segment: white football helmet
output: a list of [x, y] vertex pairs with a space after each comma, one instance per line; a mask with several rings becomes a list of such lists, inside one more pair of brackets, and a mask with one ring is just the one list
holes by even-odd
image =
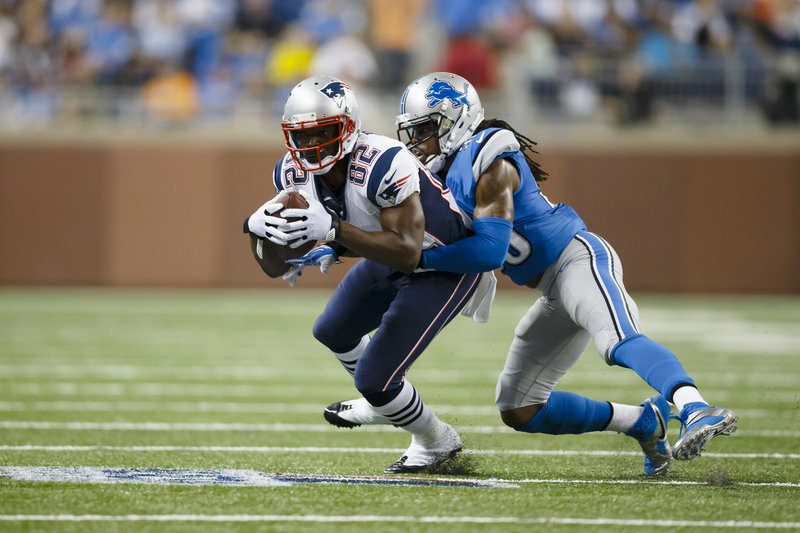
[[281, 127], [285, 136], [285, 143], [295, 161], [301, 168], [314, 174], [325, 174], [333, 165], [353, 149], [361, 128], [358, 103], [355, 95], [349, 86], [337, 79], [329, 76], [315, 76], [301, 81], [291, 91], [285, 104]]
[[483, 119], [484, 113], [477, 91], [466, 79], [455, 74], [443, 72], [435, 72], [420, 77], [409, 85], [402, 96], [400, 104], [400, 114], [396, 117], [398, 139], [410, 148], [414, 148], [434, 136], [438, 139], [439, 154], [427, 154], [427, 160], [423, 163], [433, 172], [438, 172], [444, 164], [445, 158], [457, 150], [465, 141], [469, 139]]

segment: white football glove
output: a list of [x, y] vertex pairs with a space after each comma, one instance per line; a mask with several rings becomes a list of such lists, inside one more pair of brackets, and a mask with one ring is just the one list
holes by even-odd
[[283, 218], [271, 216], [282, 208], [281, 204], [277, 203], [278, 198], [286, 192], [282, 191], [278, 195], [268, 201], [256, 210], [247, 220], [247, 227], [249, 232], [261, 238], [265, 238], [278, 245], [286, 245], [289, 240], [284, 232], [279, 230], [278, 226], [285, 224], [286, 220]]
[[331, 264], [338, 263], [338, 256], [334, 250], [329, 246], [325, 245], [321, 245], [314, 248], [306, 254], [299, 258], [285, 260], [293, 266], [283, 275], [283, 279], [288, 281], [291, 287], [295, 286], [296, 278], [302, 275], [303, 268], [307, 266], [319, 266], [322, 274], [326, 275]]
[[286, 209], [280, 214], [287, 218], [295, 217], [306, 218], [303, 220], [299, 220], [279, 225], [277, 229], [285, 235], [291, 248], [297, 248], [309, 240], [331, 240], [334, 236], [330, 234], [334, 221], [332, 216], [319, 201], [312, 197], [304, 191], [300, 191], [310, 205], [306, 209]]

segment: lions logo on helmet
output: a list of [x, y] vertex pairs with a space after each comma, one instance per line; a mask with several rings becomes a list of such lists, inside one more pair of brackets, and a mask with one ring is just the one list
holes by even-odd
[[429, 99], [428, 105], [431, 109], [436, 106], [447, 98], [455, 108], [465, 105], [470, 109], [470, 104], [468, 100], [467, 95], [469, 88], [469, 84], [465, 82], [464, 91], [460, 92], [452, 85], [445, 81], [436, 80], [428, 88], [424, 98]]
[[341, 108], [344, 105], [345, 89], [351, 89], [341, 81], [334, 81], [329, 83], [319, 91], [333, 100], [337, 107]]
[[[396, 118], [399, 139], [410, 148], [417, 147], [432, 135], [419, 135], [418, 127], [426, 124], [429, 131], [432, 125], [435, 129], [434, 135], [438, 141], [439, 153], [427, 153], [423, 162], [427, 168], [433, 172], [438, 172], [444, 165], [446, 157], [451, 154], [470, 138], [483, 119], [484, 113], [479, 97], [474, 87], [464, 78], [455, 74], [444, 72], [434, 72], [418, 78], [407, 87], [400, 101], [400, 113]], [[463, 86], [463, 92], [455, 88]]]

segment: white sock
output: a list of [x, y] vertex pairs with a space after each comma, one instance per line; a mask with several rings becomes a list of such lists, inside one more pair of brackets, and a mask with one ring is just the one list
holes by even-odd
[[356, 365], [359, 359], [363, 354], [367, 347], [370, 341], [369, 335], [364, 335], [358, 345], [353, 349], [347, 352], [343, 353], [332, 352], [344, 367], [350, 374], [351, 376], [354, 375]]
[[375, 411], [385, 416], [395, 425], [415, 435], [421, 436], [435, 428], [438, 419], [434, 413], [424, 405], [417, 391], [406, 379], [397, 397], [387, 404], [379, 407], [374, 407]]
[[612, 431], [625, 433], [632, 428], [643, 412], [643, 406], [635, 406], [624, 404], [620, 404], [609, 402], [612, 406], [613, 411], [611, 419], [606, 429], [608, 431]]
[[677, 408], [679, 413], [687, 403], [700, 402], [708, 404], [700, 394], [696, 387], [688, 385], [678, 388], [673, 394], [673, 403]]

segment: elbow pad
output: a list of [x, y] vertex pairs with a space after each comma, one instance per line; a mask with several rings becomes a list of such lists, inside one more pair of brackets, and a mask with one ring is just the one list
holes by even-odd
[[512, 229], [512, 222], [500, 217], [483, 217], [473, 220], [473, 227], [474, 235], [447, 245], [430, 249], [423, 251], [422, 260], [420, 266], [429, 269], [459, 273], [471, 273], [491, 271], [502, 266], [508, 251]]

